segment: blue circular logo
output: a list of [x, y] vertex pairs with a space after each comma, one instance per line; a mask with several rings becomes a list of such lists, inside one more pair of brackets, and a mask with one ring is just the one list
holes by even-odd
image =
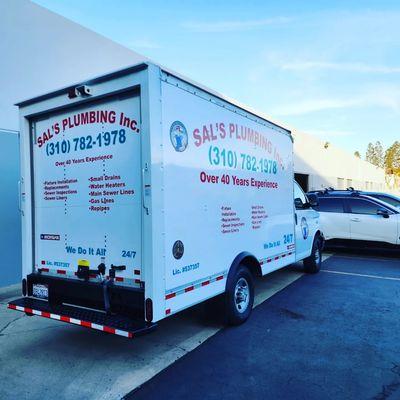
[[304, 240], [305, 238], [306, 240], [309, 234], [309, 227], [307, 221], [305, 217], [302, 217], [301, 222], [301, 229]]
[[185, 127], [182, 122], [178, 121], [174, 121], [176, 122], [173, 122], [170, 128], [170, 139], [173, 146], [177, 152], [182, 152], [187, 149], [188, 143], [188, 136], [187, 131]]

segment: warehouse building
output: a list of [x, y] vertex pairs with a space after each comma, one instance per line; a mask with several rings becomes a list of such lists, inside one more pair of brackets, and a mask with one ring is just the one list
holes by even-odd
[[294, 162], [295, 178], [305, 191], [322, 189], [328, 187], [333, 187], [336, 189], [344, 189], [351, 187], [361, 190], [371, 190], [382, 191], [386, 190], [385, 177], [385, 173], [383, 169], [375, 166], [357, 157], [346, 151], [316, 137], [293, 129], [292, 132], [294, 139]]
[[[0, 204], [0, 253], [2, 257], [0, 263], [1, 276], [0, 287], [16, 283], [20, 281], [21, 241], [20, 218], [18, 208], [19, 153], [18, 146], [18, 111], [14, 104], [19, 101], [98, 75], [143, 61], [144, 57], [112, 41], [27, 0], [1, 0], [0, 5], [0, 53], [2, 58], [0, 66], [0, 144], [1, 153], [0, 162], [1, 191]], [[375, 167], [332, 145], [328, 145], [319, 139], [292, 129], [295, 141], [295, 166], [296, 178], [306, 190], [319, 189], [328, 186], [343, 188], [350, 186], [360, 189], [370, 189], [383, 190], [385, 186], [385, 178], [383, 170]]]

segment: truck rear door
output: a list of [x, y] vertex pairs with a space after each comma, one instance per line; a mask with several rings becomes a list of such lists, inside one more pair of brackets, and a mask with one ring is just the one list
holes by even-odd
[[142, 196], [140, 145], [140, 95], [132, 93], [121, 96], [112, 96], [101, 101], [85, 103], [78, 108], [70, 108], [33, 120], [31, 126], [32, 138], [34, 194], [34, 251], [35, 267], [45, 273], [76, 279], [78, 260], [83, 259], [88, 261], [94, 270], [104, 259], [107, 269], [111, 264], [127, 266], [124, 271], [117, 271], [116, 282], [128, 285], [139, 285], [142, 257], [141, 228]]

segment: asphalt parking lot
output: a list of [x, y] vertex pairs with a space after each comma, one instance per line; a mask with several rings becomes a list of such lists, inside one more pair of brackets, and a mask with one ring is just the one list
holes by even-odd
[[400, 364], [399, 327], [400, 259], [397, 255], [376, 253], [360, 256], [361, 251], [326, 255], [321, 274], [305, 276], [296, 266], [276, 272], [263, 278], [257, 285], [256, 307], [250, 320], [240, 327], [225, 329], [216, 322], [207, 321], [200, 307], [189, 310], [162, 322], [156, 332], [132, 341], [122, 338], [38, 317], [30, 317], [6, 309], [7, 295], [0, 296], [0, 398], [37, 399], [118, 399], [123, 397], [137, 399], [166, 398], [264, 398], [314, 399], [329, 398], [373, 399], [400, 398]]
[[128, 395], [126, 399], [152, 399], [162, 392], [163, 398], [186, 399], [280, 399], [400, 399], [400, 321], [399, 317], [400, 297], [400, 258], [395, 255], [386, 256], [370, 254], [361, 256], [350, 253], [335, 254], [325, 261], [320, 274], [303, 276], [256, 308], [250, 320], [243, 326], [222, 330], [202, 345], [151, 380], [141, 388]]

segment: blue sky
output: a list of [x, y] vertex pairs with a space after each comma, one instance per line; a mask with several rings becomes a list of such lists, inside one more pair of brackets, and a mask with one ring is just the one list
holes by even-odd
[[245, 1], [166, 1], [150, 0], [144, 1], [112, 0], [34, 0], [39, 4], [212, 88], [263, 112], [278, 120], [338, 145], [352, 152], [359, 149], [363, 156], [368, 142], [379, 140], [387, 147], [400, 137], [400, 3], [396, 1]]

